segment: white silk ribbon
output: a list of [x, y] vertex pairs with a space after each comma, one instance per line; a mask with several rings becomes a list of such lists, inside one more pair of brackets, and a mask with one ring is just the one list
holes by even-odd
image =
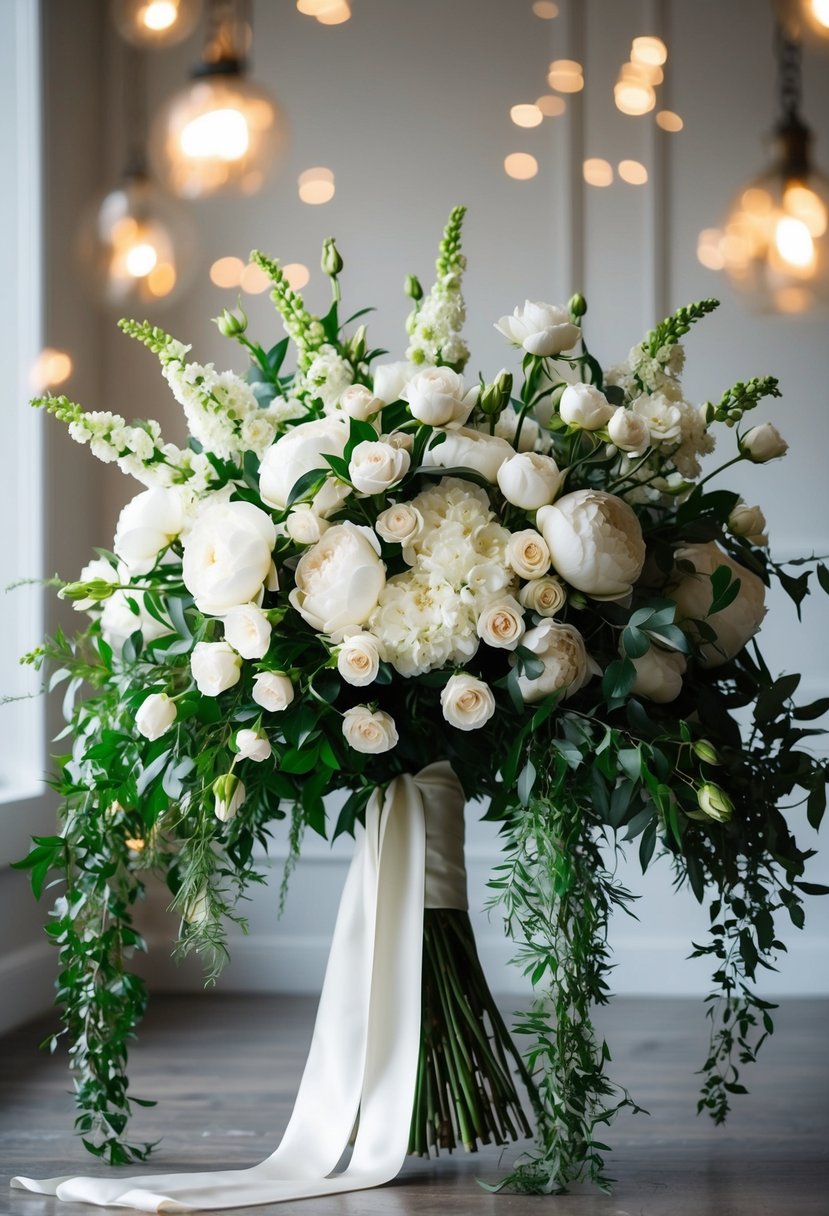
[[[383, 798], [378, 790], [367, 805], [365, 830], [359, 837], [343, 891], [310, 1049], [291, 1118], [278, 1149], [261, 1164], [247, 1169], [181, 1174], [92, 1177], [59, 1177], [41, 1181], [15, 1176], [10, 1186], [69, 1201], [163, 1213], [226, 1209], [320, 1196], [381, 1185], [397, 1175], [407, 1154], [420, 1042], [422, 941], [425, 886], [427, 906], [467, 908], [463, 865], [463, 792], [448, 763], [442, 762], [392, 780]], [[350, 1161], [342, 1172], [334, 1173], [348, 1145], [359, 1113], [359, 1124]]]

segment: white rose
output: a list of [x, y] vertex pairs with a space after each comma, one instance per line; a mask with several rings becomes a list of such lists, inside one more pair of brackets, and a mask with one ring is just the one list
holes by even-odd
[[507, 459], [515, 455], [514, 450], [505, 440], [467, 428], [443, 432], [446, 437], [444, 441], [428, 448], [424, 454], [423, 464], [428, 467], [455, 468], [469, 468], [475, 470], [492, 483], [496, 483], [499, 469]]
[[632, 691], [656, 703], [667, 703], [676, 699], [682, 688], [682, 677], [687, 665], [685, 657], [679, 652], [652, 645], [643, 656], [632, 660], [636, 673], [636, 678]]
[[271, 626], [266, 614], [252, 603], [233, 608], [224, 618], [224, 638], [243, 659], [261, 659], [267, 652], [271, 638]]
[[322, 518], [307, 504], [298, 504], [290, 513], [284, 523], [285, 530], [290, 538], [295, 544], [304, 545], [315, 544], [329, 526], [328, 522]]
[[760, 507], [756, 505], [750, 506], [741, 501], [732, 510], [727, 520], [728, 527], [732, 534], [736, 536], [745, 537], [755, 544], [767, 544], [767, 538], [763, 535], [766, 527], [766, 519]]
[[380, 659], [377, 641], [370, 633], [361, 632], [350, 636], [345, 640], [337, 655], [337, 668], [343, 679], [352, 686], [362, 687], [373, 682], [377, 677]]
[[275, 509], [284, 509], [293, 487], [300, 477], [312, 470], [328, 468], [324, 454], [342, 457], [349, 435], [348, 419], [340, 412], [322, 418], [301, 423], [287, 431], [266, 451], [260, 467], [259, 488], [262, 501]]
[[480, 729], [493, 717], [496, 708], [494, 694], [486, 683], [470, 675], [458, 674], [451, 677], [439, 696], [444, 718], [450, 725], [465, 731]]
[[391, 716], [383, 711], [371, 711], [365, 706], [356, 706], [347, 710], [343, 716], [342, 731], [347, 743], [356, 751], [371, 754], [379, 754], [395, 748], [399, 738], [394, 721]]
[[633, 510], [620, 498], [602, 491], [580, 490], [564, 496], [553, 505], [541, 508], [537, 515], [537, 524], [547, 543], [555, 570], [575, 588], [594, 598], [611, 600], [623, 598], [629, 592], [641, 573], [645, 559], [645, 545], [639, 522]]
[[241, 659], [226, 641], [212, 643], [200, 642], [195, 645], [190, 660], [191, 671], [197, 687], [203, 695], [216, 696], [233, 686], [239, 681], [241, 673]]
[[533, 355], [548, 357], [572, 350], [580, 336], [580, 328], [571, 322], [569, 312], [564, 308], [539, 302], [525, 301], [523, 308], [516, 307], [512, 316], [503, 316], [494, 326], [515, 345], [522, 347]]
[[185, 542], [182, 572], [183, 581], [193, 596], [199, 610], [207, 615], [222, 616], [234, 607], [253, 601], [260, 592], [270, 572], [276, 537], [275, 527], [269, 515], [251, 503], [238, 501], [213, 505], [199, 515]]
[[[100, 620], [103, 638], [115, 651], [120, 652], [128, 638], [135, 632], [140, 629], [145, 645], [171, 632], [172, 628], [161, 623], [146, 610], [145, 594], [131, 590], [116, 590], [105, 602]], [[138, 611], [133, 611], [133, 604], [137, 607]]]
[[422, 423], [432, 426], [459, 426], [466, 422], [478, 398], [480, 386], [475, 386], [467, 390], [461, 376], [447, 367], [429, 367], [417, 373], [402, 390], [402, 398], [408, 401], [411, 415]]
[[410, 468], [410, 457], [407, 451], [382, 442], [362, 441], [354, 447], [349, 464], [349, 478], [354, 486], [359, 492], [371, 495], [385, 492], [388, 488], [402, 479]]
[[560, 487], [562, 475], [555, 460], [551, 457], [532, 452], [511, 455], [499, 468], [497, 474], [498, 485], [508, 502], [524, 510], [535, 510], [553, 501]]
[[373, 379], [373, 389], [375, 396], [385, 404], [390, 404], [401, 399], [402, 392], [409, 380], [417, 373], [418, 369], [413, 363], [406, 361], [399, 361], [386, 364], [375, 365]]
[[[703, 667], [720, 666], [735, 656], [759, 629], [765, 615], [765, 585], [758, 576], [739, 564], [713, 542], [679, 548], [675, 554], [676, 560], [691, 561], [697, 573], [681, 575], [676, 585], [666, 593], [677, 603], [677, 621], [702, 620], [717, 633], [716, 643], [705, 643], [700, 646]], [[720, 566], [727, 566], [740, 581], [740, 589], [735, 599], [720, 611], [709, 617], [708, 612], [712, 605], [712, 586], [709, 576]]]
[[136, 728], [141, 735], [151, 741], [160, 737], [171, 727], [177, 716], [177, 709], [175, 704], [166, 693], [153, 693], [144, 700], [136, 713], [135, 722]]
[[365, 386], [358, 384], [352, 384], [341, 393], [339, 400], [339, 408], [349, 417], [362, 421], [366, 421], [381, 410], [385, 403], [380, 397], [376, 396]]
[[773, 459], [784, 456], [788, 450], [788, 445], [773, 424], [767, 422], [751, 428], [741, 439], [739, 445], [741, 453], [754, 463], [764, 463]]
[[532, 679], [525, 675], [518, 675], [518, 683], [524, 703], [533, 703], [562, 689], [562, 698], [567, 698], [581, 688], [590, 675], [586, 650], [583, 638], [574, 627], [547, 619], [525, 634], [522, 645], [533, 653], [543, 663], [544, 669], [538, 677]]
[[408, 503], [398, 503], [384, 510], [375, 520], [375, 530], [380, 538], [388, 543], [398, 543], [405, 547], [411, 546], [422, 534], [424, 523], [423, 518], [419, 510]]
[[235, 740], [239, 759], [249, 759], [254, 762], [262, 762], [268, 759], [272, 754], [272, 747], [267, 737], [259, 732], [246, 728], [238, 731]]
[[479, 637], [489, 646], [512, 650], [517, 646], [525, 631], [523, 606], [516, 600], [510, 596], [501, 600], [497, 600], [490, 604], [479, 614], [476, 629]]
[[245, 800], [246, 792], [244, 783], [233, 774], [227, 774], [217, 778], [213, 785], [214, 799], [214, 811], [216, 818], [223, 822], [228, 822], [234, 818]]
[[117, 523], [113, 545], [114, 550], [131, 575], [140, 575], [148, 573], [156, 563], [159, 554], [169, 546], [181, 533], [185, 520], [182, 495], [178, 488], [152, 488], [139, 493], [122, 509]]
[[560, 581], [554, 577], [546, 575], [526, 584], [520, 589], [518, 597], [521, 604], [526, 608], [542, 616], [552, 617], [566, 604], [566, 592]]
[[614, 412], [608, 423], [608, 431], [610, 439], [615, 446], [623, 451], [640, 452], [647, 448], [650, 442], [650, 431], [646, 419], [642, 416], [620, 406]]
[[252, 699], [263, 708], [271, 712], [280, 712], [284, 710], [293, 702], [295, 694], [293, 686], [288, 676], [283, 673], [273, 672], [260, 672], [254, 676], [252, 692]]
[[506, 564], [522, 578], [534, 580], [542, 577], [549, 570], [551, 561], [548, 547], [542, 536], [533, 529], [526, 529], [510, 535], [505, 554]]
[[559, 412], [562, 419], [569, 425], [592, 431], [605, 427], [614, 413], [614, 409], [602, 392], [593, 385], [584, 382], [566, 386], [562, 394], [559, 405]]
[[345, 629], [365, 623], [376, 606], [385, 582], [385, 568], [379, 556], [379, 542], [372, 531], [349, 522], [331, 527], [314, 547], [303, 555], [298, 563], [295, 574], [296, 585], [289, 597], [291, 604], [313, 628], [339, 641]]

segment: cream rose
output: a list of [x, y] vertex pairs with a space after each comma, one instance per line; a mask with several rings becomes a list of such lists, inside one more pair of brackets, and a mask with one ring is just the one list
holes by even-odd
[[380, 397], [376, 396], [365, 386], [358, 384], [352, 384], [341, 393], [339, 400], [339, 408], [349, 417], [362, 421], [366, 421], [383, 409], [385, 403]]
[[642, 656], [632, 660], [636, 673], [636, 678], [632, 691], [656, 703], [668, 703], [676, 699], [682, 688], [682, 677], [687, 665], [685, 657], [679, 652], [665, 649], [652, 644], [650, 649]]
[[232, 608], [253, 601], [259, 594], [271, 570], [272, 554], [276, 541], [276, 531], [270, 516], [249, 502], [230, 502], [213, 505], [199, 515], [185, 542], [182, 577], [199, 610], [208, 615], [223, 616]]
[[144, 575], [152, 569], [161, 553], [180, 535], [185, 523], [185, 516], [181, 491], [177, 487], [148, 489], [135, 496], [121, 510], [116, 527], [113, 549], [131, 575]]
[[620, 450], [628, 452], [643, 452], [650, 444], [650, 430], [646, 419], [640, 415], [621, 406], [614, 412], [607, 425], [610, 440]]
[[293, 487], [300, 477], [314, 469], [327, 469], [325, 454], [342, 457], [349, 435], [348, 419], [340, 412], [322, 418], [301, 423], [287, 431], [265, 453], [260, 466], [259, 487], [261, 498], [270, 507], [284, 510]]
[[518, 597], [521, 604], [529, 610], [546, 617], [554, 616], [566, 604], [566, 592], [560, 581], [554, 577], [546, 575], [526, 584], [520, 589]]
[[461, 376], [447, 367], [428, 367], [414, 375], [403, 389], [401, 395], [408, 403], [412, 416], [422, 423], [432, 426], [461, 426], [468, 418], [477, 400], [480, 391], [478, 386], [467, 389]]
[[233, 608], [224, 618], [224, 638], [243, 659], [261, 659], [267, 652], [271, 638], [271, 625], [265, 613], [254, 604], [246, 604]]
[[468, 731], [480, 729], [493, 717], [496, 708], [495, 699], [491, 689], [484, 681], [467, 674], [456, 674], [451, 677], [441, 692], [440, 699], [443, 715], [447, 722], [459, 730]]
[[571, 350], [578, 342], [581, 332], [580, 328], [571, 321], [568, 311], [564, 308], [539, 302], [531, 302], [527, 300], [523, 307], [516, 307], [512, 315], [502, 317], [494, 326], [514, 344], [537, 356], [549, 357]]
[[773, 424], [766, 422], [750, 429], [740, 440], [739, 447], [742, 454], [754, 463], [764, 463], [776, 458], [784, 456], [788, 450], [788, 445]]
[[235, 737], [235, 742], [239, 759], [249, 759], [254, 762], [263, 762], [272, 756], [272, 748], [269, 740], [263, 733], [246, 728], [238, 731]]
[[191, 655], [190, 665], [193, 678], [200, 692], [207, 696], [216, 696], [238, 683], [241, 673], [241, 658], [226, 641], [212, 643], [204, 642], [196, 643]]
[[490, 603], [479, 615], [476, 626], [478, 635], [488, 646], [512, 650], [517, 646], [525, 631], [523, 607], [517, 600], [510, 596]]
[[337, 654], [337, 668], [344, 681], [353, 686], [361, 687], [372, 683], [377, 677], [380, 659], [377, 641], [370, 633], [361, 632], [350, 636], [344, 641]]
[[546, 620], [524, 635], [522, 646], [531, 651], [543, 664], [543, 672], [534, 679], [522, 674], [517, 677], [520, 690], [525, 703], [532, 703], [561, 690], [564, 699], [579, 690], [590, 676], [584, 641], [580, 633], [571, 626], [550, 620]]
[[505, 556], [506, 564], [522, 578], [533, 580], [541, 578], [549, 570], [551, 562], [549, 548], [541, 535], [532, 528], [511, 534], [506, 547]]
[[729, 515], [727, 523], [729, 529], [733, 535], [746, 537], [763, 532], [766, 526], [766, 520], [764, 514], [758, 505], [749, 506], [741, 500], [733, 509]]
[[[697, 574], [683, 574], [667, 594], [677, 603], [677, 622], [685, 628], [684, 621], [703, 620], [717, 634], [715, 643], [700, 644], [702, 665], [709, 668], [721, 665], [735, 656], [759, 629], [765, 615], [765, 585], [758, 576], [739, 564], [713, 542], [677, 549], [675, 560], [691, 562]], [[735, 599], [719, 612], [709, 616], [713, 595], [710, 577], [719, 566], [726, 566], [740, 582], [740, 589]], [[694, 629], [689, 623], [688, 630], [693, 635]]]
[[328, 522], [319, 515], [307, 504], [298, 504], [289, 514], [283, 525], [286, 533], [295, 544], [302, 545], [315, 544], [329, 526]]
[[293, 702], [295, 695], [291, 680], [286, 674], [279, 672], [260, 672], [254, 676], [252, 692], [252, 699], [263, 708], [271, 712], [282, 712]]
[[410, 468], [410, 454], [405, 450], [380, 441], [362, 441], [354, 447], [348, 467], [350, 481], [359, 492], [370, 495], [384, 493], [388, 488], [401, 480]]
[[633, 510], [620, 498], [602, 491], [580, 490], [564, 496], [551, 506], [545, 506], [538, 511], [537, 523], [550, 550], [553, 567], [572, 586], [595, 599], [610, 600], [619, 599], [628, 594], [641, 573], [645, 559], [645, 546], [639, 522]]
[[339, 641], [347, 628], [364, 624], [376, 606], [385, 582], [385, 568], [379, 556], [379, 542], [371, 530], [348, 522], [330, 527], [319, 542], [300, 559], [295, 572], [296, 585], [289, 597], [291, 604], [313, 628]]
[[372, 711], [366, 706], [356, 706], [346, 710], [343, 716], [342, 731], [347, 743], [356, 751], [371, 754], [379, 754], [394, 749], [399, 738], [394, 721], [391, 716], [383, 711]]
[[177, 716], [177, 710], [175, 702], [171, 700], [166, 693], [153, 693], [144, 700], [138, 710], [135, 717], [135, 725], [138, 732], [144, 737], [151, 741], [160, 737], [171, 727]]
[[508, 503], [530, 512], [553, 502], [560, 487], [562, 475], [554, 458], [532, 452], [513, 454], [501, 464], [497, 472], [497, 483]]
[[586, 383], [567, 385], [562, 394], [559, 405], [560, 416], [568, 425], [591, 431], [599, 429], [607, 425], [614, 413], [614, 409], [602, 392], [593, 385]]
[[382, 540], [390, 544], [398, 543], [406, 548], [412, 545], [422, 533], [424, 525], [423, 518], [419, 510], [408, 503], [399, 503], [388, 508], [380, 514], [375, 522], [375, 531]]
[[428, 448], [424, 455], [423, 464], [428, 467], [453, 468], [469, 468], [475, 470], [492, 483], [496, 483], [499, 470], [506, 460], [514, 455], [514, 449], [505, 440], [467, 428], [443, 432], [446, 437], [444, 441]]

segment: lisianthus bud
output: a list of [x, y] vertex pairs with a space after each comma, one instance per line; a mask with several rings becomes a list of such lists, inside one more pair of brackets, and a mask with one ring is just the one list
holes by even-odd
[[693, 751], [700, 759], [710, 764], [719, 764], [720, 762], [718, 754], [715, 748], [708, 740], [700, 739], [693, 744]]
[[702, 812], [709, 818], [722, 823], [728, 822], [733, 814], [734, 808], [732, 801], [720, 787], [712, 783], [706, 783], [697, 790], [697, 801]]
[[514, 377], [503, 368], [492, 383], [483, 389], [478, 403], [481, 410], [486, 416], [496, 416], [502, 412], [509, 403]]
[[418, 278], [414, 275], [408, 275], [405, 280], [404, 289], [406, 295], [416, 302], [421, 300], [424, 294], [422, 286]]
[[244, 783], [234, 774], [230, 773], [222, 775], [215, 780], [212, 787], [215, 798], [214, 813], [221, 822], [227, 822], [233, 819], [244, 802], [246, 794]]
[[361, 362], [365, 358], [366, 348], [367, 326], [362, 324], [355, 332], [351, 339], [347, 342], [345, 353], [350, 362], [355, 365]]
[[334, 238], [326, 238], [323, 242], [321, 261], [321, 268], [325, 274], [331, 277], [335, 277], [342, 271], [344, 263], [342, 258], [336, 246]]
[[248, 325], [248, 318], [243, 309], [239, 307], [238, 314], [224, 308], [219, 316], [213, 319], [220, 333], [225, 337], [234, 338], [244, 333]]
[[570, 312], [573, 318], [577, 320], [585, 315], [587, 311], [587, 303], [584, 297], [581, 293], [575, 293], [570, 299], [568, 306]]

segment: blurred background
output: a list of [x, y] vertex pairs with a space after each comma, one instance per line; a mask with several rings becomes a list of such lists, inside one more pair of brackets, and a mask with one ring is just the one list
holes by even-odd
[[[690, 400], [717, 399], [735, 380], [768, 373], [779, 376], [784, 396], [757, 412], [777, 425], [791, 446], [785, 461], [730, 470], [728, 486], [763, 508], [777, 559], [829, 552], [826, 458], [829, 447], [829, 185], [820, 170], [829, 171], [829, 1], [813, 0], [416, 0], [0, 0], [0, 139], [5, 167], [0, 203], [0, 355], [3, 374], [2, 583], [48, 575], [75, 576], [96, 546], [109, 547], [120, 506], [140, 488], [71, 443], [59, 424], [26, 408], [27, 397], [49, 388], [93, 408], [159, 420], [169, 440], [183, 439], [182, 421], [150, 354], [116, 329], [118, 316], [147, 317], [193, 347], [193, 358], [243, 370], [239, 349], [221, 338], [209, 319], [241, 298], [253, 335], [268, 346], [282, 337], [281, 324], [248, 255], [256, 247], [281, 260], [313, 310], [326, 307], [328, 286], [318, 267], [322, 239], [333, 234], [346, 262], [342, 280], [347, 313], [371, 305], [370, 340], [400, 359], [406, 347], [404, 278], [414, 272], [428, 286], [443, 224], [453, 204], [467, 204], [465, 289], [472, 374], [518, 363], [492, 324], [527, 298], [563, 304], [576, 289], [587, 297], [586, 338], [604, 366], [619, 361], [657, 320], [683, 303], [717, 295], [723, 307], [687, 338], [686, 392]], [[49, 1007], [55, 961], [25, 879], [5, 864], [24, 853], [30, 832], [51, 830], [55, 805], [41, 785], [61, 708], [37, 700], [5, 706], [0, 724], [0, 1029]], [[225, 990], [315, 991], [321, 980], [350, 842], [307, 841], [282, 921], [275, 914], [286, 841], [278, 828], [267, 865], [275, 878], [248, 906], [252, 932], [233, 942]], [[707, 968], [684, 959], [708, 919], [687, 891], [675, 892], [665, 861], [643, 875], [620, 861], [620, 870], [639, 900], [637, 921], [622, 917], [613, 927], [617, 992], [680, 995], [706, 992]], [[789, 600], [775, 596], [760, 641], [772, 669], [803, 672], [802, 699], [829, 693], [826, 601], [812, 595], [804, 604], [802, 627]], [[485, 917], [486, 880], [498, 857], [497, 831], [468, 809], [468, 862], [480, 949], [495, 992], [522, 989], [497, 917]], [[0, 599], [0, 688], [7, 695], [27, 690], [17, 658], [62, 617], [49, 594], [25, 587]], [[787, 932], [789, 951], [763, 986], [768, 995], [829, 993], [829, 908], [815, 898], [803, 933]], [[198, 963], [176, 967], [168, 957], [177, 926], [166, 913], [164, 892], [152, 888], [141, 918], [151, 951], [138, 965], [159, 989], [201, 985]], [[815, 882], [829, 879], [826, 857], [807, 875]], [[718, 460], [732, 455], [733, 436], [721, 434]], [[809, 840], [802, 807], [791, 822]]]

